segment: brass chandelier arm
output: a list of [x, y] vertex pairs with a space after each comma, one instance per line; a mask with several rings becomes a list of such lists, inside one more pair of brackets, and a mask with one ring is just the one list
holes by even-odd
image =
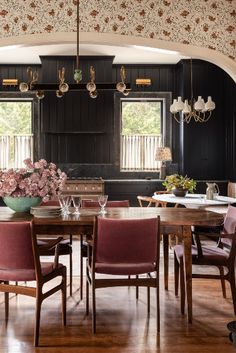
[[76, 29], [77, 33], [76, 38], [76, 62], [74, 72], [74, 80], [76, 83], [68, 85], [65, 81], [65, 68], [63, 67], [60, 69], [58, 71], [59, 84], [50, 83], [48, 84], [41, 83], [37, 83], [38, 79], [38, 75], [37, 71], [33, 71], [31, 67], [27, 68], [27, 72], [28, 82], [20, 82], [19, 88], [21, 92], [26, 92], [29, 90], [36, 91], [36, 96], [40, 99], [44, 98], [44, 91], [49, 91], [54, 90], [58, 98], [62, 98], [66, 92], [73, 90], [77, 91], [82, 90], [87, 90], [91, 98], [96, 98], [98, 95], [97, 89], [102, 90], [117, 90], [127, 96], [131, 88], [130, 84], [125, 82], [126, 78], [126, 74], [125, 67], [121, 66], [120, 74], [121, 78], [121, 82], [117, 83], [99, 83], [95, 84], [95, 80], [96, 74], [94, 66], [90, 66], [90, 82], [86, 83], [81, 83], [82, 79], [82, 71], [79, 67], [80, 61], [80, 4], [79, 0], [78, 0], [76, 2]]
[[[179, 123], [182, 121], [188, 124], [192, 119], [196, 122], [202, 123], [206, 122], [211, 118], [212, 112], [215, 108], [215, 104], [209, 95], [206, 104], [204, 100], [200, 95], [196, 101], [193, 95], [193, 76], [192, 61], [192, 57], [190, 60], [190, 89], [191, 93], [190, 102], [186, 99], [182, 102], [182, 97], [179, 96], [178, 99], [174, 99], [170, 107], [170, 111], [176, 121]], [[182, 119], [181, 117], [182, 114]]]

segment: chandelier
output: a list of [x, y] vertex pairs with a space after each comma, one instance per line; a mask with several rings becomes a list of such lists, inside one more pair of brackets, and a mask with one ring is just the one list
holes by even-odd
[[90, 80], [87, 84], [85, 83], [81, 83], [82, 79], [82, 71], [79, 66], [80, 52], [80, 31], [79, 24], [80, 20], [79, 5], [79, 0], [77, 0], [77, 15], [76, 19], [77, 29], [76, 52], [76, 64], [74, 72], [74, 81], [77, 83], [66, 83], [65, 74], [65, 68], [63, 67], [58, 70], [58, 83], [50, 83], [46, 84], [42, 83], [38, 83], [38, 72], [30, 67], [27, 68], [27, 82], [21, 82], [19, 85], [19, 90], [24, 93], [28, 91], [35, 91], [36, 97], [39, 99], [43, 99], [45, 95], [44, 91], [55, 91], [57, 97], [60, 98], [64, 96], [68, 91], [77, 90], [87, 90], [91, 98], [97, 98], [98, 94], [98, 90], [116, 90], [121, 93], [127, 97], [131, 89], [129, 83], [125, 83], [126, 77], [126, 71], [124, 66], [122, 64], [120, 71], [120, 75], [121, 81], [117, 83], [95, 83], [96, 74], [95, 69], [92, 65], [89, 70], [90, 76]]
[[182, 97], [179, 96], [178, 99], [174, 99], [170, 107], [170, 111], [177, 122], [179, 123], [182, 121], [190, 124], [191, 119], [193, 118], [195, 122], [199, 122], [201, 123], [206, 122], [210, 119], [212, 112], [215, 108], [215, 104], [212, 99], [209, 95], [206, 104], [204, 100], [200, 95], [196, 101], [193, 96], [193, 82], [192, 61], [191, 57], [190, 64], [190, 77], [191, 97], [189, 102], [186, 98], [183, 102]]

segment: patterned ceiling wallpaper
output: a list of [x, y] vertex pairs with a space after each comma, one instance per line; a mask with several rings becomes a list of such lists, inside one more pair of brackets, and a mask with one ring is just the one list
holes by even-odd
[[[137, 36], [200, 46], [216, 50], [235, 60], [236, 56], [236, 0], [80, 0], [81, 21], [80, 30], [86, 32], [118, 33], [116, 34]], [[76, 0], [15, 0], [0, 0], [0, 38], [28, 34], [76, 31]]]

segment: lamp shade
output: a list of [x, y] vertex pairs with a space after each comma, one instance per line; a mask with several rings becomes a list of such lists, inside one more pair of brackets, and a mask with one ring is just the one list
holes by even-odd
[[170, 161], [172, 160], [172, 156], [171, 151], [169, 147], [158, 147], [156, 152], [155, 159], [155, 160], [160, 161]]

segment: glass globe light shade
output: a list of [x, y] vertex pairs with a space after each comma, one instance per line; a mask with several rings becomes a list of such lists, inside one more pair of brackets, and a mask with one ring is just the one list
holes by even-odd
[[66, 83], [61, 83], [59, 86], [59, 91], [63, 93], [64, 93], [68, 92], [69, 88], [69, 85]]
[[23, 82], [21, 84], [20, 82], [19, 88], [21, 92], [27, 92], [29, 89], [29, 85], [27, 83]]
[[64, 95], [64, 93], [59, 90], [57, 90], [56, 93], [57, 98], [62, 98]]
[[38, 90], [36, 93], [36, 97], [39, 99], [43, 99], [45, 95], [43, 90]]

